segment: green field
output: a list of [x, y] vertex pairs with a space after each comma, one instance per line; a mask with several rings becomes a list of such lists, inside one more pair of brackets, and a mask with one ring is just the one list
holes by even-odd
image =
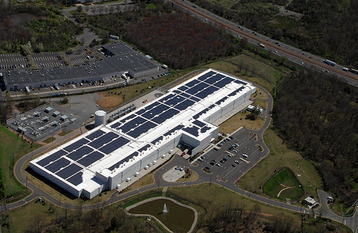
[[277, 136], [272, 128], [268, 128], [264, 134], [264, 139], [265, 143], [270, 149], [269, 155], [258, 163], [255, 167], [245, 174], [236, 184], [241, 188], [260, 195], [265, 195], [261, 193], [261, 188], [267, 180], [267, 178], [272, 176], [275, 172], [275, 170], [283, 167], [287, 167], [291, 169], [307, 193], [316, 197], [319, 197], [315, 190], [324, 188], [323, 187], [322, 181], [318, 173], [312, 164], [298, 153], [288, 148], [281, 138]]
[[5, 195], [8, 199], [8, 201], [15, 201], [29, 194], [31, 191], [18, 182], [14, 176], [13, 169], [15, 163], [19, 159], [24, 155], [34, 150], [35, 150], [42, 146], [38, 144], [31, 144], [25, 140], [23, 140], [9, 130], [5, 126], [0, 126], [0, 155], [1, 179], [3, 187], [3, 191]]
[[54, 137], [50, 137], [42, 141], [45, 143], [47, 143], [47, 144], [52, 142], [56, 140], [56, 138]]
[[295, 200], [299, 198], [303, 195], [304, 191], [299, 182], [294, 175], [290, 170], [286, 168], [283, 168], [280, 170], [264, 184], [263, 189], [264, 193], [274, 198], [282, 199], [285, 200], [286, 198], [290, 198], [291, 200]]

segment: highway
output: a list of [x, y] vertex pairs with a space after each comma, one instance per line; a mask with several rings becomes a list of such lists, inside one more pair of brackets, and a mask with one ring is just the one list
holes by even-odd
[[196, 17], [205, 22], [219, 26], [224, 26], [228, 32], [231, 32], [235, 36], [239, 35], [241, 39], [246, 38], [250, 44], [257, 46], [261, 43], [266, 46], [265, 50], [269, 51], [279, 56], [287, 57], [289, 61], [317, 71], [318, 72], [323, 72], [326, 74], [334, 75], [342, 79], [349, 84], [354, 86], [358, 86], [358, 75], [342, 70], [343, 66], [338, 64], [334, 67], [322, 62], [326, 59], [310, 54], [298, 49], [267, 37], [244, 27], [234, 23], [216, 15], [188, 1], [175, 0], [171, 0], [174, 6], [179, 8], [195, 17]]

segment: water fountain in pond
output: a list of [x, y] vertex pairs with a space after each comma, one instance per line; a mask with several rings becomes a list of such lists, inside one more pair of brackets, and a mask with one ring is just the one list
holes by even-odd
[[163, 209], [163, 214], [168, 213], [168, 209], [166, 204], [165, 202]]

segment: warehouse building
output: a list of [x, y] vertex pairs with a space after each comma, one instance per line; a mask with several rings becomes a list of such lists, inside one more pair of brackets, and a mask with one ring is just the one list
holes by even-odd
[[103, 50], [110, 55], [102, 60], [81, 65], [82, 66], [64, 67], [60, 67], [49, 69], [27, 70], [16, 70], [0, 71], [0, 83], [2, 83], [4, 89], [12, 91], [28, 88], [40, 88], [55, 85], [82, 83], [88, 81], [106, 81], [112, 78], [120, 77], [125, 72], [133, 78], [135, 78], [155, 73], [159, 70], [159, 66], [152, 61], [151, 61], [142, 54], [130, 48], [122, 42], [121, 42], [103, 46]]
[[256, 89], [252, 84], [215, 70], [210, 69], [169, 90], [167, 94], [148, 104], [106, 125], [100, 125], [94, 129], [44, 155], [31, 161], [30, 166], [34, 171], [78, 197], [92, 198], [105, 190], [113, 189], [140, 171], [157, 162], [160, 157], [176, 147], [180, 143], [190, 146], [192, 151], [192, 156], [201, 151], [209, 145], [212, 139], [217, 137], [220, 128], [212, 123], [219, 119], [248, 100], [250, 96]]

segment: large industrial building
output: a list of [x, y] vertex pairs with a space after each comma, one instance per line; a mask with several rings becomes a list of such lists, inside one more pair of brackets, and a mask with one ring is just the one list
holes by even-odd
[[155, 73], [159, 71], [159, 66], [139, 52], [135, 51], [122, 42], [119, 42], [103, 46], [102, 50], [106, 57], [99, 61], [89, 62], [80, 66], [66, 67], [58, 67], [49, 69], [27, 70], [0, 70], [0, 83], [4, 85], [3, 89], [14, 91], [27, 88], [40, 88], [55, 85], [72, 84], [90, 81], [105, 81], [111, 78], [121, 77], [124, 72], [131, 77], [135, 78]]
[[196, 154], [208, 146], [213, 138], [217, 138], [219, 127], [212, 123], [221, 118], [226, 114], [249, 100], [250, 96], [256, 89], [252, 84], [215, 70], [210, 69], [169, 90], [167, 94], [144, 106], [106, 125], [101, 125], [73, 140], [31, 161], [29, 166], [36, 172], [76, 196], [81, 197], [92, 198], [103, 191], [113, 189], [141, 170], [146, 168], [156, 162], [156, 160], [176, 147], [179, 143], [191, 147], [192, 155]]

